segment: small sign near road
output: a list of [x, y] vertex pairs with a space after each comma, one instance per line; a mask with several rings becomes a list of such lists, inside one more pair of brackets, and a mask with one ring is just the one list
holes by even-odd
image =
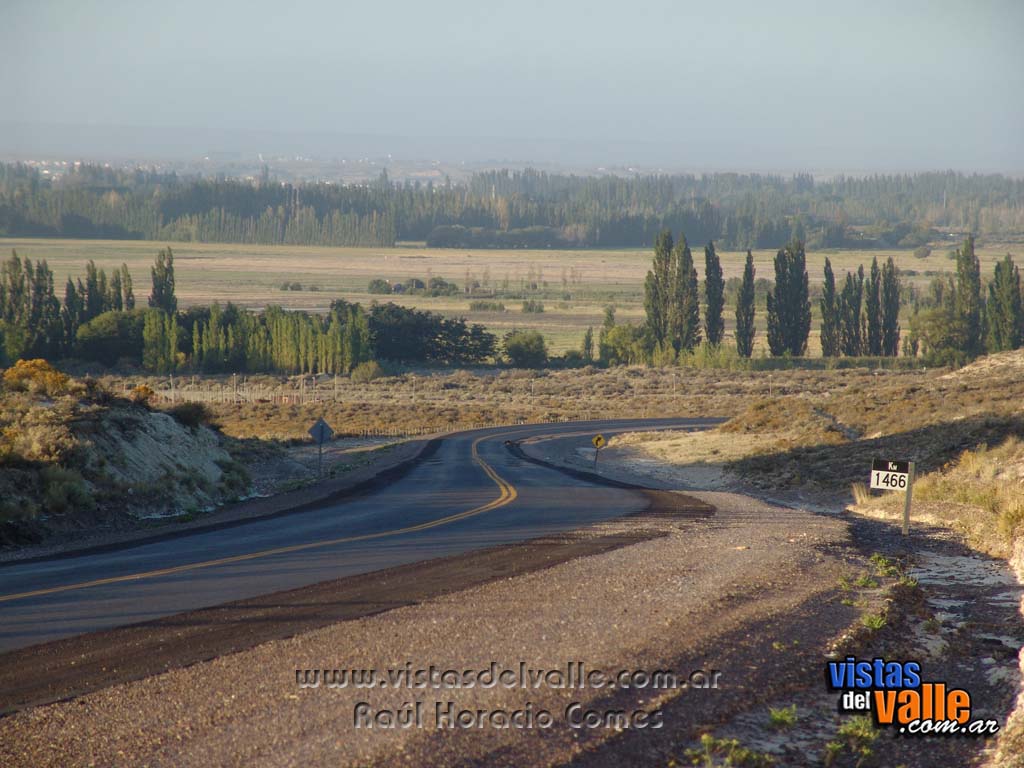
[[325, 420], [321, 416], [308, 431], [308, 432], [318, 445], [318, 477], [322, 475], [322, 454], [323, 444], [331, 439], [334, 434], [334, 430], [329, 426]]
[[909, 534], [910, 515], [912, 499], [912, 490], [915, 472], [915, 463], [911, 461], [873, 459], [869, 488], [890, 491], [905, 490], [905, 496], [902, 533], [905, 536]]
[[333, 430], [323, 418], [319, 418], [309, 430], [308, 432], [316, 443], [320, 445], [330, 440], [334, 434]]
[[605, 439], [602, 434], [598, 434], [591, 440], [596, 449], [600, 450], [606, 443]]
[[882, 490], [902, 490], [907, 488], [910, 472], [910, 461], [893, 461], [873, 459], [870, 483], [870, 488]]

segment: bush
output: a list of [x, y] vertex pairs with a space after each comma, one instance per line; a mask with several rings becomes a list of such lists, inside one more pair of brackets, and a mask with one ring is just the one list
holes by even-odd
[[284, 281], [280, 286], [280, 290], [285, 291], [302, 291], [303, 287], [301, 283], [297, 282]]
[[543, 366], [548, 361], [548, 356], [544, 337], [537, 331], [519, 331], [515, 330], [506, 335], [504, 342], [504, 347], [506, 355], [513, 366], [530, 368]]
[[41, 393], [51, 397], [57, 396], [66, 393], [69, 381], [69, 376], [57, 370], [45, 360], [39, 359], [17, 361], [14, 366], [4, 371], [3, 377], [5, 385], [9, 388], [16, 391], [28, 391], [34, 394]]
[[54, 465], [43, 468], [40, 474], [40, 480], [42, 484], [42, 497], [43, 507], [50, 512], [60, 514], [72, 511], [88, 509], [92, 508], [94, 502], [88, 486], [79, 472]]
[[931, 253], [931, 248], [925, 245], [921, 245], [914, 249], [914, 256], [920, 259], [924, 259], [929, 257]]
[[481, 300], [475, 300], [470, 302], [469, 307], [470, 311], [489, 312], [505, 312], [506, 309], [503, 303], [495, 301]]
[[85, 360], [98, 362], [111, 367], [121, 358], [141, 359], [143, 350], [143, 334], [146, 311], [142, 309], [127, 311], [109, 311], [99, 315], [78, 328], [76, 333], [75, 354]]
[[353, 369], [350, 375], [352, 381], [359, 383], [367, 383], [371, 381], [386, 376], [385, 372], [378, 362], [374, 361], [368, 361], [359, 364]]
[[155, 392], [152, 388], [145, 384], [140, 384], [133, 388], [130, 395], [132, 401], [141, 405], [148, 406], [150, 402], [155, 395]]
[[388, 281], [380, 278], [375, 278], [369, 282], [368, 289], [368, 293], [373, 294], [388, 294], [392, 293], [392, 287]]
[[570, 349], [565, 352], [563, 356], [563, 363], [566, 367], [573, 368], [584, 366], [585, 362], [582, 352], [578, 350]]
[[194, 430], [204, 425], [215, 426], [213, 414], [205, 404], [196, 402], [188, 402], [177, 405], [165, 411], [182, 425]]
[[428, 296], [432, 297], [458, 295], [462, 292], [454, 282], [449, 282], [441, 277], [432, 277], [428, 282], [425, 293]]
[[525, 300], [522, 305], [522, 313], [542, 313], [545, 311], [543, 303], [538, 300]]

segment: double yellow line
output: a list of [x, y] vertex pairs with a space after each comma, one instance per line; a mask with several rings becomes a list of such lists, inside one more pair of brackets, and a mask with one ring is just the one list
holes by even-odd
[[391, 530], [280, 547], [239, 555], [120, 576], [112, 577], [0, 596], [0, 603], [87, 588], [169, 575], [206, 568], [248, 561], [278, 555], [417, 532], [445, 525], [505, 506], [517, 498], [518, 494], [515, 488], [494, 471], [480, 456], [478, 450], [479, 443], [486, 438], [502, 437], [500, 435], [479, 436], [471, 445], [471, 457], [498, 487], [500, 492], [498, 497], [490, 502], [472, 509], [423, 523]]

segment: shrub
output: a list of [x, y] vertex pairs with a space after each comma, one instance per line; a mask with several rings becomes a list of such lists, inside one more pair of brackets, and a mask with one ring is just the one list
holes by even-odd
[[462, 292], [454, 282], [449, 282], [441, 277], [431, 277], [428, 282], [426, 289], [426, 295], [433, 297], [456, 295]]
[[931, 248], [926, 245], [921, 245], [914, 249], [914, 256], [920, 259], [924, 259], [929, 257], [931, 253]]
[[79, 472], [53, 465], [43, 468], [40, 474], [43, 506], [49, 512], [60, 514], [70, 511], [90, 509], [93, 505], [94, 501], [87, 485]]
[[545, 310], [542, 301], [530, 299], [523, 302], [522, 307], [522, 313], [543, 313]]
[[150, 402], [155, 395], [155, 392], [152, 388], [145, 384], [140, 384], [133, 388], [130, 395], [132, 401], [141, 405], [148, 406]]
[[794, 704], [787, 707], [773, 708], [769, 707], [769, 716], [771, 726], [776, 730], [785, 730], [790, 728], [797, 722], [797, 706]]
[[567, 367], [574, 368], [583, 366], [585, 362], [583, 355], [579, 350], [570, 349], [565, 352], [563, 356], [563, 364]]
[[352, 381], [359, 383], [367, 383], [371, 381], [385, 376], [386, 374], [380, 364], [375, 361], [368, 361], [359, 364], [353, 369], [350, 375]]
[[45, 360], [39, 359], [17, 361], [14, 366], [4, 371], [3, 377], [5, 385], [9, 388], [16, 391], [28, 391], [34, 394], [42, 393], [52, 397], [66, 393], [69, 381], [69, 376], [57, 370]]
[[122, 357], [141, 359], [143, 351], [143, 336], [145, 320], [145, 310], [137, 309], [130, 311], [111, 311], [101, 314], [79, 327], [76, 332], [75, 354], [85, 360], [96, 361], [111, 367]]
[[368, 287], [368, 293], [373, 294], [390, 294], [392, 291], [392, 287], [388, 281], [380, 278], [375, 278], [370, 281]]
[[481, 300], [475, 300], [470, 302], [469, 307], [470, 311], [489, 312], [505, 312], [506, 309], [503, 303], [495, 301]]
[[175, 405], [166, 412], [182, 425], [194, 430], [204, 425], [214, 426], [214, 418], [212, 412], [205, 404], [196, 402], [188, 402]]
[[505, 354], [513, 366], [530, 368], [543, 366], [547, 361], [548, 357], [546, 345], [543, 335], [537, 331], [522, 331], [514, 330], [505, 336], [504, 343]]
[[247, 490], [251, 484], [251, 477], [247, 469], [238, 461], [232, 459], [224, 461], [217, 461], [217, 465], [221, 472], [220, 484], [223, 491], [228, 494], [235, 496]]

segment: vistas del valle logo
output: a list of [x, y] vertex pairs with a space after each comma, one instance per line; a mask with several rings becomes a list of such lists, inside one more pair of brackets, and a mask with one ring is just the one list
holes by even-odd
[[849, 655], [845, 660], [826, 662], [826, 680], [831, 690], [842, 691], [838, 704], [840, 712], [870, 713], [879, 727], [895, 729], [897, 733], [908, 736], [949, 735], [986, 736], [995, 734], [1001, 728], [995, 719], [972, 719], [972, 696], [967, 690], [949, 687], [944, 681], [923, 681], [920, 662], [914, 661], [888, 661], [882, 657], [863, 661]]

